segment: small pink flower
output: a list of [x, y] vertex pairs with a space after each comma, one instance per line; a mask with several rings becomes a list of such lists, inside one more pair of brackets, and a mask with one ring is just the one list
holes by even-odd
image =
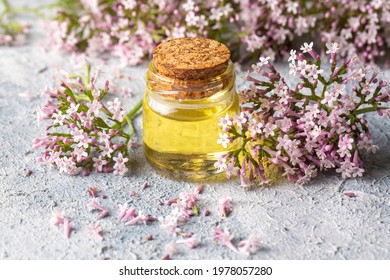
[[200, 243], [198, 239], [195, 235], [194, 235], [189, 238], [187, 238], [179, 240], [176, 241], [177, 244], [182, 244], [186, 246], [191, 249], [192, 249], [196, 248], [199, 244]]
[[[123, 216], [120, 220], [121, 222], [125, 222], [130, 219], [130, 220], [134, 218], [135, 216], [136, 208], [134, 207], [130, 207], [130, 208], [126, 210], [125, 214]], [[127, 204], [125, 204], [126, 206], [127, 208]]]
[[95, 186], [89, 186], [87, 192], [90, 196], [95, 198], [98, 197], [98, 193], [99, 191], [97, 187]]
[[147, 188], [148, 186], [148, 182], [146, 181], [142, 184], [141, 189], [143, 190]]
[[219, 213], [221, 218], [225, 218], [229, 215], [232, 210], [231, 203], [231, 199], [229, 198], [224, 198], [219, 201]]
[[197, 194], [198, 194], [202, 193], [204, 186], [202, 184], [198, 184], [196, 189], [195, 192]]
[[92, 159], [94, 163], [93, 166], [96, 170], [96, 171], [101, 172], [102, 172], [104, 166], [108, 163], [107, 160], [104, 160], [101, 155], [97, 158], [96, 157], [92, 158]]
[[167, 205], [170, 205], [177, 202], [179, 198], [180, 197], [175, 197], [175, 198], [165, 201], [166, 206]]
[[167, 216], [165, 217], [159, 217], [158, 219], [160, 223], [161, 228], [167, 232], [169, 234], [176, 236], [181, 230], [179, 227], [178, 229], [177, 220], [175, 217], [171, 216]]
[[52, 220], [53, 224], [58, 226], [59, 225], [64, 223], [64, 214], [60, 209], [56, 208], [52, 211]]
[[259, 237], [255, 235], [251, 235], [247, 240], [240, 241], [239, 246], [240, 246], [239, 251], [244, 254], [248, 255], [256, 253], [261, 247]]
[[92, 211], [96, 209], [96, 210], [105, 211], [107, 210], [101, 206], [98, 202], [98, 199], [95, 197], [93, 197], [91, 203], [89, 205], [90, 210]]
[[126, 203], [122, 204], [118, 204], [119, 211], [120, 211], [118, 216], [118, 220], [121, 221], [125, 215], [127, 210], [128, 210], [128, 204]]
[[97, 210], [101, 211], [99, 215], [98, 216], [99, 219], [101, 219], [108, 216], [109, 215], [109, 211], [108, 210], [104, 208], [98, 203], [97, 198], [93, 197], [92, 200], [92, 201], [89, 205], [90, 211]]
[[91, 234], [95, 236], [101, 241], [103, 240], [103, 236], [101, 232], [101, 226], [99, 221], [94, 224], [92, 224], [89, 226], [89, 230]]
[[231, 250], [236, 253], [238, 253], [238, 249], [233, 245], [231, 241], [234, 237], [234, 235], [229, 233], [229, 231], [225, 230], [226, 231], [222, 231], [219, 226], [217, 226], [213, 228], [214, 235], [213, 240], [219, 242], [223, 245], [227, 247]]
[[106, 217], [109, 216], [109, 211], [105, 210], [104, 210], [98, 215], [98, 219], [101, 219]]
[[306, 41], [303, 46], [302, 45], [300, 49], [301, 49], [303, 53], [306, 53], [311, 51], [313, 46], [313, 42], [312, 41], [309, 45]]
[[147, 220], [148, 222], [148, 217], [142, 212], [144, 211], [139, 211], [138, 215], [133, 218], [129, 221], [124, 224], [127, 225], [134, 225], [138, 223], [142, 223], [146, 224]]

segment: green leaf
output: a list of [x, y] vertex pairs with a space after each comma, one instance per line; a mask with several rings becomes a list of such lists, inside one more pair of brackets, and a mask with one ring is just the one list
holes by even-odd
[[193, 213], [195, 216], [199, 216], [199, 210], [197, 206], [194, 206], [192, 207]]
[[94, 119], [92, 122], [94, 126], [98, 127], [105, 128], [109, 129], [110, 128], [102, 118], [98, 117], [99, 118]]

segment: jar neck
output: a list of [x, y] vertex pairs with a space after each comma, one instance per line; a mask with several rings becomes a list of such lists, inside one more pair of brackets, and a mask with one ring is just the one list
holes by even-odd
[[190, 104], [199, 104], [212, 102], [219, 102], [229, 97], [230, 93], [235, 91], [235, 75], [233, 63], [230, 61], [225, 71], [220, 75], [200, 80], [181, 80], [168, 77], [159, 74], [156, 69], [152, 60], [149, 65], [146, 77], [147, 81], [146, 85], [147, 87], [147, 91], [151, 98], [165, 100], [173, 103]]

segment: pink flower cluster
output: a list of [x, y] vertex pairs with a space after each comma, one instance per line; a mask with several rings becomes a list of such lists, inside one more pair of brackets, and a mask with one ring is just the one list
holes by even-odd
[[166, 200], [166, 204], [172, 206], [173, 208], [170, 215], [163, 217], [158, 218], [161, 224], [161, 228], [170, 234], [175, 236], [178, 234], [183, 235], [187, 235], [179, 227], [180, 224], [184, 224], [188, 221], [191, 216], [195, 215], [199, 215], [199, 211], [197, 205], [198, 196], [202, 189], [202, 185], [200, 185], [191, 193], [181, 193], [179, 196], [167, 201]]
[[256, 235], [252, 234], [247, 240], [243, 240], [239, 242], [239, 249], [232, 243], [233, 237], [234, 239], [234, 234], [232, 234], [227, 230], [222, 230], [219, 226], [215, 226], [213, 229], [213, 240], [220, 243], [220, 244], [225, 246], [231, 250], [236, 253], [242, 253], [246, 255], [254, 254], [255, 253], [261, 249], [260, 238]]
[[173, 1], [117, 0], [113, 1], [103, 0], [71, 0], [59, 6], [58, 14], [51, 24], [51, 43], [67, 50], [99, 54], [106, 52], [119, 56], [125, 65], [135, 65], [143, 58], [150, 55], [156, 45], [170, 38], [199, 36], [212, 38], [227, 44], [231, 51], [234, 60], [244, 61], [260, 54], [271, 59], [288, 56], [288, 49], [302, 36], [320, 38], [324, 44], [336, 41], [340, 42], [341, 54], [345, 55], [357, 52], [361, 58], [371, 61], [384, 55], [390, 44], [388, 24], [390, 23], [390, 2], [381, 0], [338, 0], [302, 1], [292, 0], [234, 1], [207, 1], [195, 0]]
[[324, 0], [320, 1], [315, 1], [319, 9], [323, 9], [323, 18], [320, 19], [323, 27], [320, 33], [322, 42], [327, 43], [336, 41], [340, 43], [341, 55], [345, 56], [358, 53], [360, 58], [366, 61], [372, 61], [376, 58], [383, 58], [390, 45], [390, 31], [388, 27], [390, 20], [390, 2], [383, 0], [355, 0], [327, 1]]
[[72, 220], [64, 216], [64, 212], [57, 208], [56, 208], [52, 211], [52, 223], [57, 226], [63, 225], [64, 229], [64, 234], [66, 238], [69, 238], [73, 228], [72, 229], [73, 224]]
[[146, 224], [146, 222], [151, 221], [149, 222], [156, 221], [157, 219], [149, 215], [145, 215], [142, 210], [139, 211], [137, 215], [136, 214], [137, 210], [134, 206], [129, 208], [127, 203], [123, 203], [125, 204], [118, 204], [119, 211], [118, 220], [126, 225], [135, 225], [141, 223]]
[[156, 1], [134, 0], [98, 1], [70, 0], [58, 10], [58, 15], [51, 23], [50, 43], [68, 51], [85, 51], [90, 54], [101, 54], [107, 52], [121, 58], [123, 65], [133, 65], [138, 63], [146, 56], [150, 55], [156, 45], [167, 38], [202, 35], [208, 37], [210, 31], [216, 33], [218, 29], [226, 24], [233, 11], [230, 3], [225, 5], [221, 2], [197, 1]]
[[92, 170], [99, 172], [112, 172], [119, 175], [124, 175], [128, 172], [129, 153], [128, 149], [132, 144], [131, 139], [132, 135], [125, 132], [123, 126], [127, 124], [132, 127], [131, 119], [137, 112], [141, 105], [141, 102], [126, 116], [122, 104], [117, 98], [104, 104], [103, 100], [109, 89], [109, 84], [107, 80], [103, 89], [97, 89], [98, 69], [92, 77], [89, 65], [85, 76], [77, 75], [61, 83], [57, 89], [47, 89], [43, 92], [49, 99], [42, 108], [38, 108], [37, 116], [38, 122], [48, 121], [50, 124], [45, 128], [47, 132], [45, 136], [33, 140], [33, 149], [44, 147], [44, 153], [36, 161], [51, 166], [56, 166], [60, 171], [73, 175], [81, 173], [86, 174]]
[[253, 186], [257, 178], [261, 184], [267, 181], [266, 171], [277, 166], [288, 179], [302, 184], [307, 182], [317, 174], [318, 170], [336, 169], [345, 178], [360, 176], [363, 174], [362, 151], [375, 152], [378, 148], [373, 142], [364, 113], [375, 112], [382, 116], [390, 116], [390, 109], [384, 106], [390, 101], [390, 89], [386, 81], [382, 81], [379, 69], [374, 66], [366, 66], [361, 64], [356, 56], [347, 59], [341, 64], [337, 64], [338, 43], [327, 44], [329, 59], [326, 63], [330, 69], [322, 68], [320, 56], [313, 48], [313, 43], [301, 45], [301, 53], [291, 49], [289, 60], [290, 76], [300, 80], [294, 85], [289, 85], [277, 70], [269, 62], [269, 58], [263, 58], [253, 67], [254, 71], [246, 76], [250, 86], [240, 93], [243, 105], [241, 115], [221, 117], [220, 123], [223, 132], [220, 137], [225, 141], [241, 143], [238, 149], [220, 157], [215, 164], [216, 168], [226, 171], [227, 176], [238, 175], [243, 186]]

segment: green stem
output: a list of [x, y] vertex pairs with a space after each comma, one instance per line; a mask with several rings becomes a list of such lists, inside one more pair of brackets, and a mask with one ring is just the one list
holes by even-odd
[[[130, 112], [126, 114], [125, 118], [129, 118], [130, 119], [134, 118], [134, 117], [138, 112], [141, 108], [143, 103], [142, 101], [143, 100], [139, 101], [136, 105]], [[122, 124], [124, 123], [123, 121]]]
[[132, 110], [125, 115], [122, 122], [121, 121], [121, 125], [116, 124], [111, 128], [116, 129], [120, 128], [120, 126], [124, 126], [126, 123], [129, 124], [131, 132], [134, 133], [134, 128], [131, 122], [131, 121], [135, 116], [141, 108], [142, 106], [142, 100], [138, 102]]
[[90, 102], [90, 100], [88, 96], [84, 94], [80, 94], [82, 95], [76, 95], [75, 98], [77, 102], [84, 100], [85, 101]]
[[355, 115], [359, 115], [365, 113], [376, 111], [377, 111], [381, 109], [390, 109], [387, 107], [368, 107], [366, 108], [361, 109], [357, 110], [356, 109]]

